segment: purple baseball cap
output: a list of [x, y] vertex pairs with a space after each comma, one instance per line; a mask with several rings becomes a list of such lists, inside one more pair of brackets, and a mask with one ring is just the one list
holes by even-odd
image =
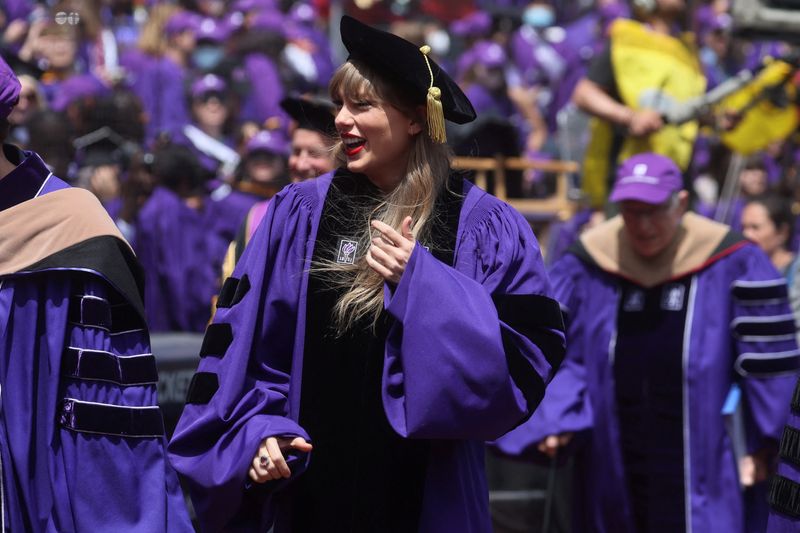
[[274, 10], [262, 10], [252, 17], [250, 23], [250, 28], [260, 30], [273, 32], [280, 35], [284, 35], [286, 32], [286, 27], [287, 21], [285, 16], [280, 11]]
[[198, 28], [200, 17], [195, 13], [188, 11], [179, 11], [170, 16], [165, 25], [164, 30], [167, 36], [173, 36], [186, 31], [196, 32]]
[[269, 131], [263, 130], [257, 133], [246, 143], [245, 150], [245, 155], [249, 155], [255, 152], [261, 151], [283, 156], [289, 156], [289, 143], [287, 138], [280, 132], [276, 130]]
[[490, 15], [484, 11], [477, 10], [454, 22], [450, 25], [450, 30], [453, 35], [463, 38], [487, 34], [491, 28], [492, 24], [492, 19]]
[[199, 98], [209, 93], [225, 93], [227, 89], [227, 84], [224, 79], [214, 74], [206, 74], [198, 79], [192, 84], [191, 93], [192, 98]]
[[21, 90], [21, 84], [12, 70], [6, 62], [0, 56], [0, 118], [6, 118], [17, 103], [19, 99], [19, 95]]
[[680, 191], [683, 187], [682, 173], [678, 167], [670, 158], [654, 153], [642, 153], [631, 157], [622, 163], [617, 170], [617, 178], [608, 201], [615, 202], [634, 200], [652, 204], [662, 204], [675, 192]]
[[211, 17], [206, 17], [201, 19], [196, 29], [196, 39], [199, 41], [209, 41], [215, 43], [223, 43], [230, 37], [232, 32], [230, 27], [223, 21], [215, 19]]
[[111, 93], [110, 88], [103, 83], [100, 79], [90, 74], [78, 74], [70, 77], [60, 84], [57, 91], [54, 99], [51, 105], [51, 109], [59, 112], [63, 111], [72, 103], [86, 97], [101, 97]]
[[472, 47], [472, 60], [473, 64], [476, 62], [482, 64], [488, 68], [497, 68], [505, 65], [507, 61], [507, 54], [501, 45], [492, 41], [479, 41]]

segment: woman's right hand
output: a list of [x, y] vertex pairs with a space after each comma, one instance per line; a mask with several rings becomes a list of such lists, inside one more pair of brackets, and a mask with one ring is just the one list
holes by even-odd
[[306, 453], [311, 451], [312, 445], [301, 437], [286, 438], [282, 437], [268, 437], [263, 440], [254, 456], [248, 473], [251, 480], [256, 483], [265, 483], [266, 481], [290, 477], [291, 473], [283, 454], [288, 450], [293, 449]]
[[552, 459], [558, 453], [559, 449], [566, 446], [571, 440], [573, 436], [573, 433], [565, 433], [558, 435], [549, 435], [540, 442], [537, 447], [538, 451], [546, 455]]

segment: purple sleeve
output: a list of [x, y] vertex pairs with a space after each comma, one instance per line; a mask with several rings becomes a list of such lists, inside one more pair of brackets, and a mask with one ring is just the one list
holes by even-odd
[[382, 392], [384, 407], [390, 424], [401, 436], [410, 438], [491, 440], [505, 433], [528, 417], [537, 406], [563, 354], [563, 326], [557, 304], [553, 299], [536, 240], [525, 220], [504, 204], [495, 208], [484, 220], [465, 230], [457, 252], [457, 265], [454, 269], [439, 261], [418, 244], [394, 293], [387, 286], [385, 304], [387, 310], [395, 320], [387, 340]]
[[[207, 330], [201, 351], [201, 360], [187, 396], [187, 403], [170, 444], [171, 459], [176, 469], [186, 477], [202, 530], [215, 531], [247, 522], [246, 527], [255, 530], [269, 522], [270, 496], [286, 484], [285, 480], [249, 487], [247, 472], [260, 443], [265, 437], [276, 436], [309, 438], [305, 431], [288, 416], [287, 400], [293, 347], [298, 318], [297, 303], [304, 258], [304, 244], [308, 238], [307, 212], [296, 196], [286, 191], [274, 198], [267, 216], [244, 253], [232, 276], [222, 287], [214, 320]], [[294, 477], [304, 470], [308, 455], [287, 457]]]
[[788, 414], [787, 405], [791, 396], [797, 374], [800, 355], [797, 345], [795, 320], [789, 305], [786, 283], [764, 254], [753, 245], [749, 245], [739, 253], [749, 253], [743, 271], [732, 287], [733, 297], [733, 317], [731, 326], [736, 351], [735, 370], [744, 378], [742, 384], [745, 397], [748, 451], [753, 452], [767, 446], [775, 446], [780, 436]]
[[497, 441], [493, 447], [501, 454], [516, 458], [537, 457], [536, 445], [549, 435], [580, 432], [590, 429], [593, 423], [593, 414], [587, 384], [587, 371], [581, 347], [586, 346], [586, 329], [581, 314], [575, 313], [583, 308], [582, 296], [587, 289], [581, 282], [586, 278], [583, 263], [572, 254], [568, 254], [553, 265], [550, 274], [556, 299], [560, 302], [564, 314], [568, 343], [565, 357], [554, 378], [548, 386], [542, 403], [530, 419]]

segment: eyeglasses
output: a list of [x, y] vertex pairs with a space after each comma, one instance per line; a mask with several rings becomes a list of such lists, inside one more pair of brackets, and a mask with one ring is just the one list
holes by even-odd
[[23, 92], [25, 93], [20, 93], [19, 98], [20, 100], [24, 100], [30, 103], [38, 103], [38, 96], [36, 92]]
[[623, 202], [619, 207], [620, 212], [624, 218], [637, 218], [635, 219], [648, 218], [650, 219], [663, 217], [677, 205], [676, 199], [673, 198], [661, 204], [649, 206], [640, 205], [627, 205]]

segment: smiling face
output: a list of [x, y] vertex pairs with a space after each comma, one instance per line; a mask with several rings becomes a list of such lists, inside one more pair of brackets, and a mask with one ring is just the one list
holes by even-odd
[[405, 175], [415, 136], [422, 131], [421, 122], [411, 117], [378, 95], [378, 91], [360, 73], [355, 66], [349, 63], [342, 67], [345, 74], [332, 82], [332, 99], [339, 109], [335, 121], [336, 128], [343, 143], [342, 147], [348, 170], [364, 174], [377, 186], [384, 191], [393, 190]]
[[292, 134], [292, 151], [288, 161], [290, 178], [294, 183], [317, 177], [329, 171], [333, 170], [335, 161], [328, 137], [317, 131], [298, 127]]

